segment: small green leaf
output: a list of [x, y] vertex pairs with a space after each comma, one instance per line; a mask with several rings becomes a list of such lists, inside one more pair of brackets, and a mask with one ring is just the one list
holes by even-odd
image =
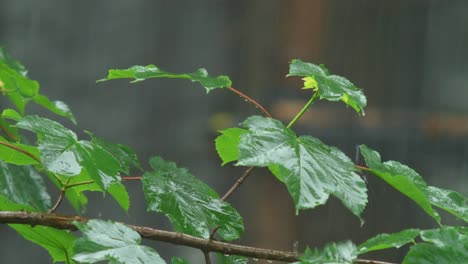
[[[13, 164], [18, 165], [29, 165], [38, 164], [38, 161], [30, 156], [18, 150], [19, 149], [29, 152], [36, 157], [39, 157], [40, 154], [38, 149], [36, 147], [18, 143], [12, 143], [0, 136], [0, 160], [4, 161], [4, 162]], [[14, 149], [13, 147], [18, 148], [18, 149]]]
[[172, 257], [171, 259], [171, 263], [174, 264], [190, 264], [187, 260], [177, 257]]
[[219, 253], [216, 254], [219, 261], [219, 264], [247, 264], [248, 262], [248, 258], [242, 256], [230, 255], [226, 255]]
[[0, 161], [0, 195], [2, 195], [12, 202], [24, 205], [28, 205], [40, 211], [46, 211], [50, 207], [51, 201], [42, 178], [32, 166], [17, 166]]
[[409, 252], [404, 259], [403, 264], [427, 264], [431, 263], [444, 264], [467, 263], [468, 257], [468, 236], [457, 231], [457, 229], [453, 227], [445, 227], [440, 229], [421, 231], [421, 239], [427, 243], [419, 243], [411, 248]]
[[318, 66], [314, 64], [302, 61], [298, 59], [293, 59], [290, 64], [290, 68], [288, 76], [297, 76], [304, 77], [304, 89], [313, 89], [318, 93], [321, 99], [325, 99], [331, 101], [342, 101], [353, 108], [356, 112], [364, 115], [364, 109], [367, 103], [367, 100], [363, 92], [347, 79], [343, 77], [335, 75], [330, 75], [327, 69], [322, 65]]
[[285, 183], [295, 203], [297, 211], [315, 207], [326, 202], [331, 194], [337, 197], [352, 212], [359, 217], [363, 211], [367, 202], [367, 189], [363, 180], [356, 174], [354, 164], [346, 155], [336, 148], [326, 145], [319, 140], [309, 136], [303, 136], [297, 137], [293, 131], [277, 120], [258, 116], [254, 116], [247, 119], [243, 124], [249, 131], [242, 134], [239, 146], [239, 157], [237, 165], [248, 166], [269, 167], [271, 172], [281, 181]]
[[433, 209], [430, 201], [426, 193], [427, 185], [419, 174], [415, 171], [407, 166], [395, 161], [389, 161], [382, 163], [379, 153], [371, 149], [364, 145], [360, 145], [361, 154], [363, 155], [367, 165], [370, 169], [370, 172], [381, 178], [394, 188], [399, 191], [412, 200], [417, 204], [428, 214], [438, 222], [440, 222], [440, 215]]
[[150, 161], [151, 166], [156, 171], [144, 173], [142, 180], [148, 211], [154, 211], [164, 213], [169, 219], [177, 231], [200, 237], [207, 238], [210, 236], [210, 228], [215, 228], [219, 226], [218, 233], [224, 240], [231, 240], [239, 238], [243, 231], [243, 224], [242, 219], [238, 212], [227, 203], [220, 200], [216, 192], [201, 181], [190, 174], [186, 169], [177, 167], [175, 163], [171, 162], [167, 162], [158, 157], [153, 157]]
[[219, 132], [222, 134], [216, 138], [215, 143], [216, 149], [223, 162], [222, 164], [223, 166], [228, 163], [233, 161], [238, 160], [239, 153], [239, 149], [238, 147], [241, 139], [241, 135], [248, 131], [244, 129], [236, 128], [230, 128]]
[[75, 224], [83, 234], [83, 237], [75, 241], [73, 249], [75, 253], [73, 260], [86, 263], [94, 263], [107, 260], [111, 263], [132, 264], [142, 264], [151, 263], [160, 264], [167, 263], [151, 248], [140, 245], [141, 241], [140, 235], [129, 227], [120, 223], [109, 222], [98, 220], [89, 220], [86, 224], [77, 222]]
[[358, 252], [355, 245], [349, 241], [334, 243], [327, 244], [322, 250], [314, 249], [313, 251], [307, 248], [304, 254], [299, 257], [300, 262], [296, 262], [296, 264], [352, 264], [357, 258]]
[[367, 252], [385, 249], [390, 248], [399, 248], [404, 245], [413, 242], [415, 238], [419, 235], [420, 229], [408, 229], [396, 233], [390, 234], [380, 234], [374, 237], [369, 239], [363, 243], [358, 246], [359, 250], [359, 255]]
[[68, 231], [60, 230], [49, 227], [41, 226], [37, 226], [33, 227], [26, 225], [14, 224], [8, 225], [18, 232], [22, 236], [26, 239], [42, 247], [48, 251], [54, 262], [58, 262], [75, 263], [70, 259], [73, 254], [72, 247], [74, 242], [76, 238], [73, 234]]
[[2, 112], [2, 117], [7, 119], [11, 119], [17, 121], [19, 121], [22, 117], [19, 113], [12, 109], [4, 109]]
[[131, 67], [127, 69], [113, 69], [109, 70], [107, 78], [102, 79], [97, 82], [112, 80], [113, 79], [135, 79], [131, 82], [138, 82], [143, 81], [150, 78], [164, 78], [187, 79], [191, 80], [193, 82], [198, 82], [205, 88], [207, 93], [217, 88], [223, 88], [228, 87], [232, 85], [232, 83], [228, 76], [210, 77], [205, 69], [201, 68], [192, 73], [177, 74], [164, 71], [160, 69], [154, 65], [150, 65], [144, 66], [137, 65]]

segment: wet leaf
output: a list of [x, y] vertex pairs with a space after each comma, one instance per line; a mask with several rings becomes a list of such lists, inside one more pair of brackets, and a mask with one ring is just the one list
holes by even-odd
[[367, 103], [367, 100], [363, 92], [347, 79], [343, 77], [335, 75], [330, 75], [327, 69], [322, 65], [316, 65], [308, 62], [304, 62], [298, 59], [293, 59], [290, 64], [290, 68], [288, 76], [299, 76], [304, 77], [304, 89], [312, 89], [318, 93], [321, 99], [325, 99], [331, 101], [342, 101], [353, 108], [357, 112], [364, 115], [364, 109]]
[[204, 238], [208, 238], [210, 234], [210, 230], [219, 226], [218, 234], [225, 240], [231, 240], [239, 238], [243, 231], [243, 224], [242, 219], [238, 212], [227, 203], [220, 200], [216, 192], [201, 181], [190, 174], [186, 169], [177, 167], [175, 163], [165, 161], [158, 157], [154, 157], [149, 161], [154, 171], [152, 172], [146, 172], [143, 176], [143, 188], [147, 202], [147, 210], [164, 213], [169, 219], [177, 231]]
[[8, 225], [18, 232], [24, 238], [46, 249], [53, 260], [53, 262], [65, 262], [70, 264], [75, 263], [70, 259], [73, 254], [72, 246], [76, 238], [73, 234], [68, 231], [55, 229], [50, 227], [41, 226], [37, 226], [33, 227], [26, 225], [14, 224]]
[[210, 77], [205, 69], [201, 68], [191, 73], [187, 73], [179, 74], [167, 72], [158, 68], [154, 65], [150, 65], [144, 66], [137, 65], [131, 67], [127, 69], [113, 69], [109, 70], [107, 78], [102, 79], [97, 82], [112, 80], [115, 79], [135, 79], [131, 82], [138, 82], [143, 81], [147, 79], [154, 78], [164, 78], [187, 79], [193, 82], [198, 82], [205, 88], [207, 93], [217, 88], [224, 88], [232, 85], [232, 83], [228, 76], [224, 76]]
[[310, 136], [303, 136], [297, 137], [293, 131], [277, 120], [258, 116], [254, 116], [247, 119], [242, 125], [249, 131], [241, 135], [239, 147], [239, 157], [237, 165], [248, 166], [268, 167], [275, 176], [286, 185], [295, 203], [297, 212], [302, 209], [313, 208], [326, 202], [331, 194], [337, 197], [352, 212], [359, 217], [364, 209], [367, 202], [367, 189], [363, 180], [354, 171], [356, 170], [353, 163], [346, 155], [336, 148], [329, 146]]
[[421, 176], [415, 171], [407, 166], [395, 161], [389, 161], [382, 163], [379, 153], [371, 149], [364, 145], [360, 145], [361, 152], [365, 159], [367, 164], [371, 170], [370, 172], [381, 178], [393, 187], [418, 204], [421, 208], [438, 222], [441, 220], [440, 215], [434, 210], [432, 206], [438, 207], [467, 222], [468, 222], [468, 213], [467, 198], [457, 192], [443, 189], [427, 185]]
[[374, 237], [369, 239], [365, 242], [358, 246], [359, 250], [359, 255], [367, 252], [385, 249], [390, 248], [399, 248], [404, 245], [413, 242], [415, 238], [419, 235], [420, 229], [408, 229], [396, 233], [388, 234], [380, 234]]
[[448, 212], [462, 220], [468, 223], [468, 199], [460, 193], [450, 190], [448, 190], [432, 186], [428, 186], [425, 191], [425, 193], [428, 197], [429, 200], [432, 205], [444, 210]]
[[349, 241], [344, 242], [334, 243], [327, 244], [322, 250], [317, 249], [311, 250], [307, 248], [304, 254], [299, 257], [300, 262], [296, 262], [296, 264], [352, 264], [357, 257], [358, 253], [355, 245]]
[[32, 166], [19, 166], [5, 163], [0, 160], [0, 194], [12, 202], [19, 204], [30, 206], [39, 211], [46, 211], [50, 208], [51, 200], [42, 178]]
[[54, 113], [68, 118], [74, 123], [76, 123], [75, 119], [68, 106], [64, 102], [58, 101], [51, 101], [45, 96], [39, 93], [40, 91], [39, 83], [37, 81], [29, 79], [25, 67], [18, 62], [12, 59], [5, 49], [0, 47], [0, 82], [3, 90], [6, 95], [17, 108], [22, 115], [24, 116], [26, 104], [31, 101], [33, 101]]
[[73, 249], [75, 253], [72, 260], [85, 263], [94, 263], [107, 260], [111, 263], [134, 264], [143, 264], [150, 263], [161, 264], [166, 263], [153, 249], [146, 246], [140, 245], [141, 241], [140, 235], [129, 227], [119, 223], [109, 222], [98, 220], [89, 220], [86, 224], [77, 222], [75, 224], [83, 234], [83, 237], [75, 241]]
[[[124, 172], [128, 171], [127, 164], [133, 164], [133, 157], [114, 152], [108, 152], [110, 143], [103, 145], [102, 141], [90, 140], [92, 141], [78, 140], [75, 133], [54, 121], [36, 116], [27, 116], [17, 123], [17, 127], [36, 133], [38, 138], [38, 146], [41, 153], [41, 158], [43, 166], [49, 171], [64, 176], [71, 177], [79, 175], [84, 167], [94, 181], [95, 180], [99, 187], [106, 190], [115, 182], [120, 182], [120, 172]], [[119, 145], [114, 148], [120, 149]]]
[[457, 229], [453, 227], [444, 227], [444, 228], [422, 231], [420, 236], [425, 243], [419, 243], [411, 248], [409, 252], [404, 259], [403, 264], [427, 264], [431, 263], [444, 264], [465, 263], [468, 259], [468, 236], [457, 231]]

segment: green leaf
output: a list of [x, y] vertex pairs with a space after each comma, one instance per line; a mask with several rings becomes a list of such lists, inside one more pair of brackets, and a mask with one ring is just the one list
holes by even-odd
[[233, 161], [238, 160], [239, 153], [239, 149], [238, 147], [241, 139], [241, 135], [247, 132], [245, 129], [235, 128], [230, 128], [219, 132], [222, 134], [216, 138], [215, 143], [216, 149], [223, 162], [222, 164], [223, 166], [228, 163]]
[[6, 135], [13, 140], [17, 141], [20, 140], [20, 134], [18, 133], [18, 129], [11, 124], [11, 123], [6, 120], [5, 120], [3, 116], [0, 116], [0, 131], [4, 134]]
[[192, 73], [177, 74], [164, 71], [160, 69], [154, 65], [150, 65], [144, 66], [137, 65], [131, 67], [127, 69], [113, 69], [109, 70], [107, 78], [102, 79], [97, 82], [112, 80], [115, 79], [135, 79], [131, 82], [138, 82], [143, 81], [150, 78], [165, 78], [188, 79], [194, 82], [198, 82], [205, 88], [207, 93], [217, 88], [223, 88], [228, 87], [232, 85], [232, 83], [228, 76], [210, 77], [205, 69], [201, 68]]
[[[108, 151], [110, 142], [103, 147], [101, 141], [91, 140], [93, 141], [78, 140], [76, 134], [54, 121], [36, 116], [26, 116], [17, 123], [17, 127], [31, 131], [37, 134], [42, 163], [47, 170], [56, 174], [70, 177], [75, 176], [80, 174], [84, 167], [90, 176], [102, 189], [107, 190], [114, 182], [120, 182], [120, 172], [127, 172], [127, 166], [121, 166], [126, 157]], [[131, 164], [133, 160], [127, 162]], [[119, 149], [119, 146], [114, 147]]]
[[155, 172], [146, 172], [143, 176], [143, 187], [147, 203], [147, 210], [164, 213], [169, 219], [177, 231], [200, 237], [207, 238], [210, 236], [210, 228], [214, 228], [219, 226], [218, 233], [224, 240], [231, 240], [239, 238], [243, 231], [243, 224], [242, 219], [238, 212], [227, 203], [220, 200], [216, 192], [201, 181], [190, 174], [186, 169], [177, 167], [175, 163], [165, 161], [158, 157], [154, 157], [149, 161]]
[[135, 152], [125, 145], [109, 143], [102, 139], [96, 136], [92, 133], [88, 131], [85, 132], [91, 137], [93, 143], [99, 146], [114, 156], [118, 161], [122, 170], [126, 173], [129, 174], [132, 167], [142, 170], [141, 166], [135, 153]]
[[219, 264], [247, 264], [248, 262], [248, 258], [241, 256], [231, 255], [227, 255], [219, 253], [216, 254], [219, 261]]
[[1, 47], [0, 48], [0, 62], [4, 63], [5, 64], [16, 72], [23, 76], [25, 76], [27, 75], [27, 71], [23, 65], [19, 62], [13, 59], [10, 55], [6, 50], [5, 48]]
[[12, 59], [5, 49], [0, 47], [0, 90], [4, 91], [11, 101], [18, 109], [23, 116], [24, 114], [26, 104], [31, 100], [56, 114], [69, 118], [74, 124], [76, 122], [68, 106], [64, 103], [60, 101], [51, 102], [46, 96], [39, 94], [40, 87], [38, 82], [30, 79], [27, 76], [27, 72], [24, 66]]
[[299, 257], [300, 262], [296, 262], [296, 264], [352, 264], [357, 257], [358, 253], [356, 247], [353, 243], [349, 241], [334, 243], [327, 244], [322, 250], [314, 249], [313, 251], [307, 248], [304, 254]]
[[419, 235], [420, 229], [408, 229], [396, 233], [390, 234], [380, 234], [374, 237], [369, 239], [363, 243], [358, 246], [359, 250], [359, 255], [367, 252], [385, 249], [390, 248], [399, 248], [404, 245], [413, 242], [415, 238]]
[[12, 109], [4, 109], [2, 112], [2, 117], [4, 118], [11, 119], [17, 121], [19, 121], [22, 117], [19, 113]]
[[5, 211], [26, 211], [30, 212], [39, 211], [28, 205], [20, 204], [16, 203], [12, 201], [6, 197], [4, 195], [0, 194], [0, 210]]
[[335, 75], [330, 75], [327, 69], [322, 65], [318, 66], [308, 62], [304, 62], [298, 59], [293, 59], [290, 64], [290, 68], [288, 76], [299, 76], [304, 77], [304, 89], [312, 89], [318, 93], [321, 99], [325, 99], [331, 101], [342, 101], [346, 104], [352, 107], [355, 111], [364, 115], [364, 109], [367, 103], [367, 100], [363, 92], [359, 89], [350, 81], [343, 77]]
[[336, 148], [326, 145], [319, 140], [309, 136], [303, 136], [297, 137], [293, 131], [277, 120], [258, 116], [254, 116], [247, 119], [243, 124], [249, 131], [242, 134], [239, 146], [239, 157], [237, 165], [248, 166], [269, 167], [272, 172], [280, 181], [284, 182], [295, 203], [297, 212], [302, 209], [313, 208], [326, 202], [331, 194], [340, 199], [345, 206], [358, 217], [363, 211], [367, 202], [367, 189], [365, 183], [354, 171], [356, 170], [353, 163], [346, 155]]
[[468, 223], [468, 199], [461, 194], [457, 192], [427, 185], [419, 174], [410, 168], [396, 161], [389, 161], [382, 163], [380, 156], [376, 151], [372, 150], [365, 145], [361, 145], [361, 151], [368, 165], [373, 173], [384, 180], [398, 190], [414, 201], [426, 211], [430, 215], [439, 222], [441, 218], [431, 206], [435, 206], [448, 212], [462, 220]]
[[409, 252], [404, 259], [403, 264], [433, 264], [431, 263], [444, 264], [465, 263], [468, 259], [468, 236], [458, 232], [456, 228], [452, 227], [445, 227], [440, 229], [421, 231], [421, 239], [427, 243], [419, 243], [411, 248]]
[[172, 257], [171, 262], [173, 264], [188, 264], [190, 263], [186, 260], [178, 257]]
[[425, 191], [425, 195], [426, 194], [431, 204], [450, 213], [458, 218], [468, 222], [468, 199], [461, 194], [457, 192], [436, 187], [432, 186], [428, 186]]
[[[91, 191], [98, 192], [106, 192], [110, 194], [127, 213], [130, 205], [130, 200], [129, 195], [124, 185], [120, 182], [115, 182], [106, 190], [102, 189], [100, 186], [95, 183], [87, 184], [76, 186], [67, 190], [66, 196], [67, 198], [75, 209], [75, 210], [79, 212], [83, 210], [86, 205], [88, 201], [85, 192]], [[77, 176], [71, 178], [69, 182], [70, 185], [84, 182], [88, 182], [93, 180], [89, 175], [86, 170], [83, 170], [81, 174]], [[64, 181], [64, 179], [61, 180]]]
[[33, 167], [27, 166], [17, 166], [0, 161], [0, 194], [2, 195], [11, 201], [18, 204], [28, 205], [40, 211], [45, 211], [49, 208], [51, 203], [49, 194], [48, 194], [42, 178]]
[[426, 193], [427, 185], [419, 174], [415, 171], [407, 166], [395, 161], [389, 161], [382, 163], [381, 160], [380, 154], [364, 145], [360, 145], [361, 154], [363, 155], [367, 165], [370, 168], [370, 172], [381, 178], [394, 188], [399, 191], [412, 200], [417, 204], [428, 214], [438, 222], [440, 222], [440, 215], [433, 209], [430, 201]]
[[39, 151], [36, 147], [18, 143], [12, 143], [0, 136], [0, 160], [4, 161], [4, 162], [13, 164], [18, 165], [27, 165], [38, 164], [38, 161], [26, 154], [14, 148], [17, 148], [28, 152], [38, 158], [40, 154]]
[[55, 229], [50, 227], [40, 226], [30, 227], [32, 226], [17, 224], [11, 224], [10, 226], [26, 239], [42, 247], [48, 251], [54, 262], [59, 262], [73, 263], [71, 257], [73, 254], [72, 248], [73, 244], [76, 239], [74, 235], [67, 231]]
[[75, 124], [76, 124], [76, 120], [71, 111], [68, 105], [61, 101], [50, 101], [46, 96], [42, 95], [38, 95], [33, 98], [34, 102], [42, 106], [52, 112], [58, 115], [68, 118]]
[[75, 224], [83, 234], [83, 237], [75, 241], [73, 249], [75, 253], [73, 260], [86, 263], [94, 263], [107, 260], [111, 263], [134, 264], [140, 263], [144, 264], [149, 263], [161, 264], [166, 262], [151, 248], [140, 245], [141, 241], [140, 235], [129, 227], [120, 223], [116, 223], [109, 221], [93, 220], [89, 220], [86, 224], [77, 222]]

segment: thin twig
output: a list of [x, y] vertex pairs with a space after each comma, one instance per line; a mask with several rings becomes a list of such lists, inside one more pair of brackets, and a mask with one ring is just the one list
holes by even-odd
[[4, 126], [0, 125], [0, 130], [9, 138], [15, 141], [18, 141], [18, 138], [15, 136], [9, 131]]
[[68, 178], [62, 187], [58, 198], [56, 202], [52, 208], [47, 212], [50, 213], [54, 213], [58, 208], [63, 201], [63, 200], [65, 196], [66, 191], [69, 187], [67, 185], [71, 178]]
[[254, 167], [249, 167], [244, 173], [229, 190], [225, 193], [221, 199], [222, 201], [226, 201], [229, 197], [245, 180], [253, 171], [256, 168]]
[[[281, 251], [268, 249], [245, 246], [234, 244], [215, 241], [196, 237], [181, 233], [155, 229], [147, 227], [125, 224], [137, 232], [145, 239], [154, 240], [173, 244], [186, 246], [199, 249], [205, 252], [218, 252], [223, 254], [236, 255], [260, 259], [290, 262], [298, 261], [298, 254], [294, 252]], [[22, 212], [0, 211], [0, 223], [9, 224], [25, 224], [34, 226], [36, 225], [47, 226], [59, 229], [74, 230], [78, 230], [73, 223], [74, 221], [86, 223], [89, 219], [77, 216], [70, 216], [42, 213]], [[394, 264], [394, 263], [374, 261], [370, 260], [359, 259], [354, 262], [360, 264]]]
[[0, 141], [0, 144], [15, 150], [24, 154], [30, 157], [39, 163], [41, 163], [41, 161], [38, 157], [31, 153], [12, 144], [8, 142]]
[[203, 251], [204, 256], [205, 260], [205, 264], [211, 264], [211, 261], [210, 256], [208, 251]]
[[238, 95], [254, 105], [255, 107], [259, 109], [268, 117], [272, 118], [271, 114], [260, 104], [253, 99], [241, 92], [234, 88], [229, 86], [230, 87], [227, 87], [230, 91]]
[[138, 181], [142, 179], [142, 176], [121, 176], [121, 180], [127, 181], [131, 181], [133, 180]]

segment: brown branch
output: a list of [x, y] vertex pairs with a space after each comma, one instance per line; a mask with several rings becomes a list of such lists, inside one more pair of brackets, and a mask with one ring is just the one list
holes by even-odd
[[[131, 225], [126, 225], [140, 234], [143, 238], [153, 240], [165, 242], [197, 248], [205, 252], [217, 252], [227, 254], [238, 255], [260, 259], [286, 261], [298, 261], [298, 253], [258, 248], [226, 243], [208, 240], [180, 233], [161, 230], [146, 227]], [[76, 216], [69, 216], [41, 213], [19, 212], [0, 211], [0, 223], [9, 224], [18, 224], [39, 225], [53, 227], [58, 229], [77, 230], [75, 226], [72, 221], [87, 222], [87, 218]], [[370, 260], [357, 260], [356, 263], [369, 264], [391, 264], [386, 262], [381, 262]]]
[[41, 161], [38, 157], [31, 153], [12, 144], [8, 142], [0, 141], [0, 144], [15, 150], [24, 154], [30, 157], [39, 163], [41, 163]]
[[[204, 252], [218, 252], [223, 254], [236, 255], [260, 259], [290, 262], [298, 261], [298, 254], [294, 252], [280, 251], [239, 245], [215, 241], [196, 237], [181, 233], [155, 229], [147, 227], [125, 224], [140, 234], [142, 238], [195, 248], [202, 250]], [[77, 228], [73, 223], [74, 221], [86, 223], [89, 219], [83, 217], [60, 215], [45, 213], [37, 213], [17, 211], [18, 212], [6, 211], [0, 211], [0, 223], [7, 224], [25, 224], [33, 226], [37, 225], [75, 231]], [[359, 259], [354, 262], [360, 264], [393, 264], [391, 263]]]
[[272, 118], [271, 114], [260, 104], [253, 99], [241, 92], [234, 88], [229, 86], [230, 87], [227, 87], [230, 91], [238, 95], [254, 105], [257, 108], [264, 113], [265, 116]]

